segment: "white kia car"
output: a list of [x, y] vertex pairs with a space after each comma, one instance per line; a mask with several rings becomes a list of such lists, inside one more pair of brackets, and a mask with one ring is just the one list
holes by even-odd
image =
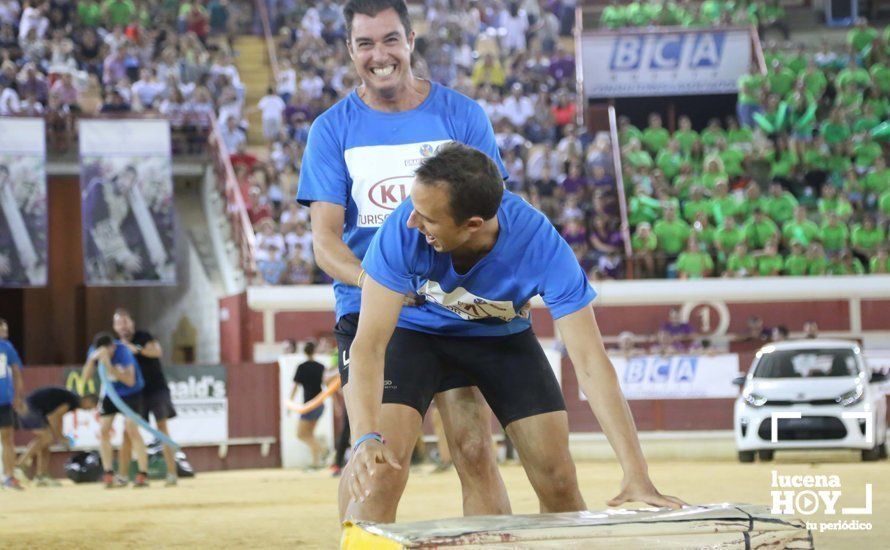
[[[886, 457], [886, 401], [881, 385], [887, 375], [870, 372], [856, 343], [843, 340], [796, 340], [766, 345], [758, 351], [748, 374], [733, 381], [743, 389], [734, 407], [734, 430], [739, 461], [753, 463], [756, 452], [760, 460], [771, 460], [775, 450], [816, 449], [861, 449], [862, 460], [871, 461]], [[777, 434], [773, 437], [773, 413], [799, 414], [800, 418], [776, 418]]]

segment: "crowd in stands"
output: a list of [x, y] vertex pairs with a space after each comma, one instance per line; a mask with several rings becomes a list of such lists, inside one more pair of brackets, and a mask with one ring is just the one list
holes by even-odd
[[786, 40], [789, 36], [789, 30], [786, 20], [786, 13], [779, 0], [770, 0], [766, 2], [747, 0], [709, 0], [699, 1], [687, 0], [673, 1], [628, 2], [620, 0], [612, 0], [610, 4], [603, 9], [600, 19], [601, 26], [610, 29], [618, 29], [632, 27], [667, 26], [700, 27], [727, 26], [744, 26], [753, 25], [762, 31], [771, 28], [777, 28], [783, 35]]
[[216, 0], [177, 3], [164, 0], [64, 0], [36, 1], [0, 0], [0, 116], [46, 116], [49, 130], [73, 130], [72, 114], [123, 113], [158, 113], [170, 118], [175, 130], [183, 130], [182, 139], [174, 142], [174, 147], [181, 149], [204, 145], [211, 119], [219, 108], [242, 102], [243, 88], [232, 63], [230, 37], [237, 21], [249, 14], [251, 3]]
[[[576, 125], [575, 63], [571, 38], [575, 4], [574, 0], [502, 2], [490, 0], [429, 0], [424, 7], [425, 20], [416, 22], [415, 74], [450, 87], [477, 100], [490, 118], [509, 177], [506, 185], [547, 214], [574, 249], [578, 258], [595, 279], [624, 276], [624, 250], [614, 180], [611, 144], [608, 135], [592, 136]], [[306, 209], [293, 205], [302, 154], [312, 120], [358, 85], [345, 45], [345, 30], [340, 6], [331, 0], [300, 3], [287, 10], [273, 11], [279, 72], [274, 86], [255, 108], [261, 109], [269, 160], [242, 170], [251, 217], [258, 228], [259, 272], [268, 283], [328, 282], [328, 278], [312, 264], [311, 238]]]
[[661, 117], [653, 113], [646, 128], [639, 129], [622, 120], [620, 132], [635, 256], [640, 275], [691, 278], [711, 276], [836, 275], [890, 272], [886, 237], [890, 220], [890, 174], [887, 143], [890, 133], [890, 49], [887, 44], [888, 30], [881, 34], [861, 21], [848, 35], [847, 48], [837, 50], [825, 45], [817, 52], [769, 47], [764, 54], [770, 69], [765, 75], [755, 71], [740, 78], [737, 116], [723, 121], [714, 119], [700, 132], [694, 131], [688, 118], [681, 116], [673, 134], [663, 127]]

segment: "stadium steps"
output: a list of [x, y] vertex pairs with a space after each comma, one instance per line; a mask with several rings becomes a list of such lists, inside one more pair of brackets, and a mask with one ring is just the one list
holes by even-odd
[[218, 295], [224, 295], [224, 287], [218, 262], [215, 255], [210, 234], [209, 224], [211, 221], [205, 212], [202, 194], [204, 192], [202, 182], [198, 179], [176, 187], [175, 201], [179, 226], [184, 228], [189, 240], [197, 255], [208, 279]]
[[[245, 88], [245, 111], [256, 106], [259, 100], [265, 95], [267, 87], [273, 82], [272, 70], [268, 60], [267, 50], [264, 38], [250, 35], [242, 35], [236, 39], [235, 48], [239, 53], [235, 63]], [[249, 127], [248, 136], [248, 146], [261, 146], [265, 144], [262, 132], [262, 121], [260, 112], [255, 112], [248, 115]]]

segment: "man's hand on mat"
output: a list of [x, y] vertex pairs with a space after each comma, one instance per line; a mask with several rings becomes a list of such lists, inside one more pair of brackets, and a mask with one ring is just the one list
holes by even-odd
[[402, 468], [395, 454], [382, 443], [376, 440], [369, 440], [361, 444], [350, 461], [352, 465], [350, 474], [349, 487], [353, 501], [362, 502], [370, 495], [371, 481], [372, 476], [379, 475], [381, 467], [391, 467], [398, 470]]
[[632, 502], [642, 502], [659, 507], [665, 507], [673, 509], [679, 509], [688, 504], [675, 497], [661, 494], [648, 477], [637, 477], [623, 482], [621, 493], [607, 502], [607, 506], [618, 506], [625, 503]]

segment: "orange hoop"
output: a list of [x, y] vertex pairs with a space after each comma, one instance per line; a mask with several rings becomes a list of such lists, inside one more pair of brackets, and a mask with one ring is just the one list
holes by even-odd
[[290, 401], [286, 401], [286, 407], [290, 410], [302, 414], [306, 414], [316, 409], [322, 405], [326, 399], [340, 389], [341, 385], [341, 380], [339, 374], [323, 391], [308, 401], [302, 404], [300, 404]]

